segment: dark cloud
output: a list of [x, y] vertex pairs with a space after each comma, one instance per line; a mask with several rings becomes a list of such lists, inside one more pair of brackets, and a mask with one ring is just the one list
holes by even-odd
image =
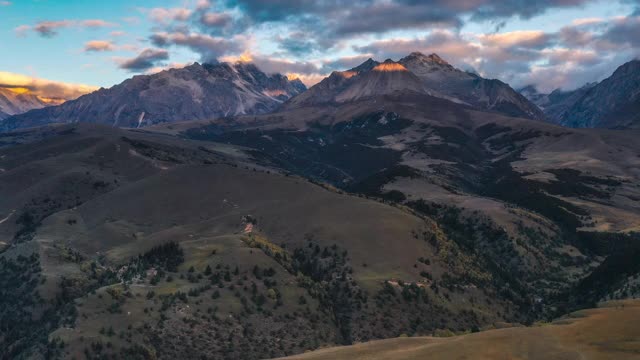
[[254, 56], [253, 61], [260, 69], [266, 73], [278, 73], [283, 74], [292, 73], [303, 74], [307, 75], [320, 73], [317, 66], [310, 62], [302, 61], [292, 61], [283, 59], [273, 58], [262, 56]]
[[626, 45], [634, 47], [640, 47], [640, 16], [630, 16], [614, 21], [613, 25], [603, 34], [601, 38], [612, 43]]
[[453, 0], [454, 3], [470, 4], [473, 8], [468, 10], [472, 19], [477, 21], [506, 18], [516, 16], [522, 19], [529, 19], [535, 16], [543, 14], [550, 9], [561, 8], [567, 8], [581, 6], [594, 1], [592, 0], [538, 0], [534, 1], [518, 0], [499, 1], [493, 0]]
[[538, 1], [518, 0], [354, 0], [348, 3], [337, 0], [228, 0], [222, 2], [226, 8], [239, 10], [243, 14], [242, 18], [246, 27], [269, 23], [278, 23], [291, 26], [310, 35], [310, 39], [301, 40], [285, 36], [281, 37], [279, 47], [291, 55], [298, 56], [313, 51], [329, 50], [356, 36], [363, 34], [380, 34], [395, 30], [420, 29], [458, 29], [464, 25], [464, 19], [493, 23], [497, 32], [503, 28], [509, 18], [518, 17], [525, 19], [542, 14], [551, 9], [577, 7], [596, 0], [544, 0]]
[[56, 36], [58, 33], [59, 29], [66, 28], [72, 26], [75, 22], [67, 20], [60, 21], [42, 21], [36, 24], [32, 29], [40, 35], [40, 36], [50, 38]]
[[330, 73], [333, 71], [340, 71], [353, 68], [361, 64], [373, 56], [372, 54], [364, 54], [360, 55], [343, 57], [333, 60], [324, 61], [323, 65], [321, 69], [321, 73]]
[[222, 28], [227, 27], [234, 21], [231, 15], [226, 13], [210, 12], [204, 12], [199, 15], [199, 22], [204, 26], [209, 27]]
[[364, 33], [377, 33], [400, 28], [407, 29], [445, 26], [450, 27], [460, 27], [462, 22], [455, 13], [445, 7], [432, 7], [421, 4], [417, 5], [410, 5], [394, 3], [378, 3], [360, 8], [354, 8], [349, 11], [341, 18], [336, 23], [334, 33], [340, 35], [344, 35]]
[[16, 33], [20, 36], [26, 36], [26, 34], [29, 30], [33, 30], [39, 35], [46, 38], [51, 38], [59, 34], [60, 29], [75, 27], [75, 28], [96, 29], [108, 27], [117, 27], [118, 24], [99, 19], [88, 19], [79, 21], [73, 20], [45, 21], [41, 21], [32, 26], [28, 25], [22, 25], [16, 28]]
[[549, 9], [580, 6], [595, 0], [541, 0], [535, 1], [513, 0], [396, 0], [386, 1], [364, 0], [354, 0], [345, 5], [345, 1], [333, 0], [327, 0], [323, 1], [311, 0], [227, 0], [226, 5], [230, 7], [238, 7], [258, 22], [265, 22], [282, 21], [303, 14], [326, 15], [334, 15], [342, 13], [357, 14], [372, 8], [386, 8], [406, 14], [407, 9], [413, 10], [430, 21], [434, 18], [446, 17], [452, 19], [462, 14], [469, 15], [478, 20], [497, 19], [515, 16], [527, 18], [542, 14]]
[[169, 33], [164, 32], [153, 34], [150, 38], [151, 42], [156, 46], [161, 47], [166, 47], [173, 45], [186, 47], [194, 52], [199, 54], [202, 62], [215, 62], [219, 57], [236, 52], [241, 52], [246, 48], [245, 39], [241, 37], [237, 37], [229, 39], [222, 37], [216, 37], [204, 34], [179, 32]]
[[157, 65], [157, 63], [169, 59], [169, 55], [168, 51], [161, 49], [155, 49], [149, 48], [144, 50], [134, 58], [126, 59], [119, 60], [119, 67], [133, 72], [138, 72], [142, 71], [147, 70]]
[[224, 3], [229, 7], [234, 8], [238, 8], [255, 22], [261, 23], [282, 21], [308, 14], [319, 15], [326, 15], [351, 6], [367, 5], [373, 2], [370, 0], [355, 0], [347, 4], [340, 0], [228, 0]]
[[464, 39], [457, 33], [450, 31], [435, 31], [428, 35], [423, 37], [408, 39], [390, 39], [377, 41], [364, 46], [355, 46], [354, 50], [361, 53], [373, 55], [376, 59], [397, 58], [405, 56], [414, 51], [419, 51], [426, 54], [433, 53], [438, 53], [450, 59], [462, 59], [468, 57], [477, 57], [480, 51], [479, 47]]
[[296, 21], [305, 15], [312, 15], [321, 19], [329, 28], [323, 29], [322, 33], [349, 34], [367, 32], [379, 33], [394, 29], [402, 29], [444, 24], [455, 27], [461, 25], [461, 16], [468, 16], [474, 21], [495, 21], [497, 29], [502, 28], [503, 20], [515, 16], [525, 19], [545, 13], [549, 9], [575, 7], [597, 0], [540, 0], [536, 1], [520, 0], [391, 0], [387, 1], [369, 0], [354, 0], [345, 5], [345, 1], [334, 0], [226, 0], [225, 6], [239, 9], [255, 23], [271, 22]]
[[298, 31], [293, 33], [292, 33], [285, 37], [281, 37], [279, 36], [274, 39], [278, 44], [281, 49], [290, 54], [297, 56], [302, 56], [309, 55], [321, 47], [319, 45], [307, 32]]
[[630, 16], [640, 16], [640, 0], [623, 0], [623, 2], [631, 5], [635, 8], [633, 12]]
[[565, 44], [569, 46], [585, 46], [593, 41], [593, 34], [589, 31], [584, 30], [574, 27], [565, 27], [560, 30], [558, 35], [560, 40]]

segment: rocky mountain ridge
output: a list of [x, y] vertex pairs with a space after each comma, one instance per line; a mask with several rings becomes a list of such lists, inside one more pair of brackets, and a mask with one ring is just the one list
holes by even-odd
[[102, 89], [59, 106], [33, 111], [7, 119], [0, 124], [0, 129], [5, 131], [18, 128], [31, 127], [51, 123], [64, 123], [87, 122], [106, 124], [121, 127], [139, 127], [156, 123], [206, 119], [247, 114], [260, 114], [272, 111], [287, 99], [306, 90], [305, 86], [299, 79], [289, 80], [286, 76], [278, 74], [267, 75], [252, 63], [233, 63], [203, 64], [196, 63], [181, 69], [173, 69], [150, 75], [138, 75], [108, 89]]

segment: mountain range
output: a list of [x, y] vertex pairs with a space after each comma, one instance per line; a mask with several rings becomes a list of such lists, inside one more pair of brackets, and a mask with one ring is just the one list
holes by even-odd
[[371, 59], [350, 70], [334, 73], [308, 91], [299, 79], [291, 80], [280, 74], [267, 75], [250, 63], [195, 64], [181, 69], [174, 69], [157, 74], [137, 76], [109, 89], [102, 89], [59, 106], [42, 109], [15, 116], [2, 122], [0, 129], [8, 130], [41, 125], [48, 123], [93, 122], [125, 127], [139, 127], [157, 123], [209, 119], [245, 114], [261, 114], [275, 111], [285, 101], [292, 98], [285, 106], [289, 108], [306, 104], [306, 99], [311, 98], [319, 104], [326, 102], [342, 102], [407, 89], [436, 96], [464, 105], [514, 116], [541, 120], [545, 117], [538, 108], [506, 84], [498, 80], [488, 80], [474, 74], [456, 69], [434, 53], [428, 56], [415, 52], [397, 62], [390, 60], [380, 63]]
[[181, 69], [173, 69], [156, 74], [136, 76], [108, 89], [103, 88], [95, 92], [57, 106], [28, 112], [8, 119], [1, 123], [0, 128], [5, 130], [36, 126], [56, 122], [61, 123], [90, 122], [122, 127], [138, 127], [156, 123], [206, 119], [244, 114], [258, 114], [270, 112], [287, 99], [305, 91], [307, 87], [298, 79], [290, 80], [279, 74], [267, 75], [250, 63], [237, 62], [233, 64], [226, 63], [210, 64], [194, 64]]
[[0, 130], [4, 131], [58, 122], [94, 122], [123, 127], [139, 127], [158, 123], [208, 119], [246, 114], [265, 114], [278, 109], [349, 101], [408, 89], [448, 100], [461, 105], [517, 117], [546, 121], [569, 127], [627, 128], [640, 126], [636, 113], [640, 99], [640, 60], [634, 60], [619, 67], [612, 76], [599, 83], [590, 83], [570, 92], [558, 89], [548, 94], [541, 94], [531, 84], [515, 91], [507, 84], [495, 79], [486, 79], [473, 72], [459, 70], [435, 54], [427, 55], [414, 52], [396, 62], [392, 60], [381, 62], [370, 59], [350, 70], [334, 72], [308, 91], [299, 79], [290, 80], [279, 74], [267, 75], [251, 63], [194, 64], [181, 69], [174, 69], [156, 74], [137, 76], [109, 89], [102, 89], [61, 105], [42, 108], [48, 105], [33, 95], [14, 93], [5, 89], [0, 96]]

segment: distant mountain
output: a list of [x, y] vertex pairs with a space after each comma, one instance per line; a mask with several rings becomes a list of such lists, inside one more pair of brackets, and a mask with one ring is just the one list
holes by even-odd
[[270, 112], [287, 99], [306, 90], [304, 84], [298, 79], [291, 81], [281, 74], [267, 75], [253, 64], [239, 62], [234, 64], [225, 63], [211, 64], [196, 64], [180, 69], [173, 69], [156, 74], [136, 76], [108, 89], [102, 89], [58, 106], [33, 111], [6, 119], [0, 125], [0, 131], [35, 126], [50, 123], [65, 123], [86, 122], [107, 124], [122, 127], [137, 127], [156, 123], [206, 119], [244, 114], [258, 114]]
[[49, 105], [35, 95], [26, 93], [20, 93], [4, 88], [0, 88], [0, 120], [1, 120], [10, 116], [23, 113], [33, 109], [40, 109]]
[[303, 94], [291, 100], [286, 106], [290, 108], [319, 105], [325, 103], [340, 103], [369, 97], [389, 94], [402, 90], [422, 93], [485, 110], [491, 110], [513, 116], [542, 120], [544, 116], [541, 110], [506, 84], [498, 80], [489, 80], [472, 73], [462, 71], [452, 66], [435, 54], [428, 56], [415, 52], [397, 62], [388, 59], [382, 64], [370, 58], [362, 64], [350, 70], [333, 73]]
[[534, 85], [528, 85], [524, 87], [517, 90], [517, 91], [531, 102], [538, 106], [543, 111], [549, 102], [549, 94], [541, 93], [538, 90]]
[[[552, 114], [554, 120], [562, 125], [573, 127], [633, 128], [640, 128], [640, 60], [633, 60], [621, 66], [608, 78], [597, 84], [583, 88], [568, 94], [556, 94], [555, 96], [565, 96], [564, 102], [566, 107]], [[554, 92], [549, 97], [553, 98]]]
[[540, 93], [534, 85], [528, 85], [518, 90], [518, 92], [535, 104], [545, 113], [548, 121], [553, 123], [562, 124], [562, 118], [568, 109], [572, 106], [597, 83], [588, 83], [578, 89], [566, 91], [568, 90], [557, 89], [548, 94]]
[[426, 88], [441, 94], [458, 99], [473, 106], [481, 109], [497, 111], [508, 115], [539, 120], [545, 119], [541, 110], [507, 84], [499, 80], [483, 78], [476, 74], [457, 69], [441, 58], [437, 54], [425, 55], [419, 52], [415, 52], [398, 61], [421, 79]]
[[599, 83], [588, 83], [578, 89], [567, 91], [558, 88], [549, 94], [539, 93], [533, 84], [519, 89], [520, 93], [543, 110], [549, 122], [569, 127], [586, 128], [598, 127], [603, 128], [640, 128], [640, 60], [634, 60], [621, 66], [608, 78]]

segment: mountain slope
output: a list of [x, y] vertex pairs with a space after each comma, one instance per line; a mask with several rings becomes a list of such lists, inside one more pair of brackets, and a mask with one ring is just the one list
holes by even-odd
[[368, 97], [393, 93], [393, 92], [406, 90], [410, 91], [423, 92], [424, 89], [419, 79], [402, 65], [390, 60], [388, 60], [383, 63], [377, 65], [357, 77], [357, 81], [355, 81], [337, 95], [334, 99], [338, 102], [345, 102], [357, 100]]
[[7, 119], [0, 124], [0, 131], [35, 126], [50, 123], [91, 122], [123, 127], [138, 127], [161, 122], [171, 122], [222, 117], [243, 114], [259, 114], [271, 111], [287, 99], [306, 90], [305, 86], [298, 80], [289, 81], [284, 75], [266, 75], [253, 64], [241, 63], [230, 64], [222, 63], [213, 65], [196, 63], [182, 69], [173, 69], [152, 75], [137, 76], [109, 89], [103, 89], [58, 106], [34, 111]]
[[533, 104], [506, 84], [498, 80], [485, 79], [475, 74], [457, 69], [435, 54], [427, 55], [418, 52], [414, 52], [398, 61], [422, 80], [426, 88], [431, 89], [435, 92], [459, 99], [477, 108], [496, 111], [507, 115], [539, 120], [544, 119], [544, 114]]
[[26, 93], [17, 93], [8, 89], [0, 88], [0, 121], [4, 117], [23, 113], [33, 109], [40, 109], [49, 105], [41, 100], [41, 99], [34, 95]]

